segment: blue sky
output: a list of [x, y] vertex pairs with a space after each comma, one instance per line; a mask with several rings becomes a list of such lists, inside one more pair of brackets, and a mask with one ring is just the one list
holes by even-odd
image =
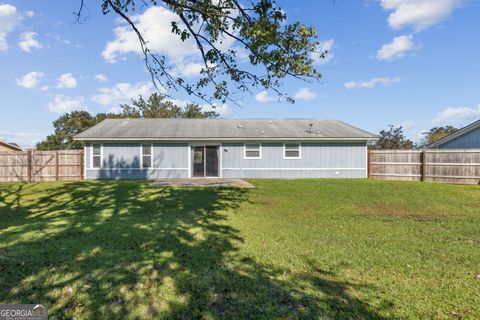
[[[290, 22], [297, 21], [316, 27], [324, 49], [329, 49], [330, 54], [325, 61], [318, 61], [318, 67], [323, 76], [320, 82], [308, 83], [292, 79], [286, 79], [282, 90], [298, 98], [295, 104], [279, 103], [272, 92], [261, 92], [243, 97], [242, 107], [229, 104], [221, 109], [222, 116], [227, 118], [284, 117], [310, 117], [339, 119], [375, 133], [391, 124], [404, 126], [409, 137], [417, 140], [423, 131], [437, 125], [465, 125], [480, 118], [480, 31], [480, 0], [411, 0], [297, 1], [277, 0], [287, 14]], [[19, 143], [23, 146], [31, 146], [53, 131], [52, 122], [63, 112], [84, 108], [93, 113], [106, 112], [140, 94], [148, 95], [153, 89], [138, 52], [138, 45], [129, 30], [112, 14], [105, 16], [101, 14], [98, 1], [86, 0], [86, 20], [80, 24], [75, 23], [74, 13], [80, 1], [28, 0], [0, 1], [0, 139]], [[157, 8], [135, 13], [141, 26], [145, 28], [156, 50], [171, 59], [180, 73], [194, 80], [197, 62], [190, 43], [178, 43], [168, 32], [171, 14], [163, 9]], [[172, 92], [179, 101], [194, 100], [184, 94]]]

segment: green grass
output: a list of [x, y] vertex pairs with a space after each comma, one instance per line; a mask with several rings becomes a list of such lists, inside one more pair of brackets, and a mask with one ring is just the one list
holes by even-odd
[[146, 181], [106, 181], [63, 183], [0, 184], [0, 303], [42, 303], [48, 305], [51, 318], [104, 319], [124, 318], [237, 319], [241, 318], [328, 319], [478, 319], [480, 315], [480, 187], [420, 183], [355, 180], [253, 180], [256, 189], [186, 188], [151, 188]]

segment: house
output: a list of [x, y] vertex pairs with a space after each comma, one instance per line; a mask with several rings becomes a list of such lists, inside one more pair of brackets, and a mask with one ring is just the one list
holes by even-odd
[[466, 149], [475, 148], [480, 149], [480, 119], [441, 139], [427, 146], [429, 148], [444, 149]]
[[112, 119], [107, 119], [76, 136], [74, 140], [85, 141], [85, 179], [180, 178], [203, 177], [238, 178], [367, 178], [367, 142], [378, 139], [375, 135], [342, 122], [334, 120], [303, 119]]
[[22, 151], [24, 150], [17, 145], [18, 144], [13, 143], [9, 143], [1, 141], [0, 142], [0, 152], [13, 152]]

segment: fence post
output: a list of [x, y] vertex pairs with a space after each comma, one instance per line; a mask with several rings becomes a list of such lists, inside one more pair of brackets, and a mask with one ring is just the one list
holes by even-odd
[[30, 182], [32, 181], [32, 150], [28, 150], [27, 155], [27, 181]]
[[55, 152], [55, 181], [59, 181], [59, 153], [57, 149]]
[[421, 174], [421, 181], [423, 182], [425, 181], [426, 169], [426, 152], [428, 152], [424, 149], [421, 154], [421, 170], [420, 168]]
[[80, 180], [83, 180], [84, 178], [84, 150], [82, 149], [79, 154], [80, 160]]
[[372, 153], [371, 149], [367, 149], [367, 179], [369, 179], [371, 178], [372, 164]]

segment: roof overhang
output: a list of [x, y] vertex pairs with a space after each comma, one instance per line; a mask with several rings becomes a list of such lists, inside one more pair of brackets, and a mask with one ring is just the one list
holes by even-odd
[[16, 151], [23, 151], [23, 149], [17, 146], [13, 145], [12, 144], [1, 141], [0, 140], [0, 145], [2, 145], [6, 147], [10, 148]]

